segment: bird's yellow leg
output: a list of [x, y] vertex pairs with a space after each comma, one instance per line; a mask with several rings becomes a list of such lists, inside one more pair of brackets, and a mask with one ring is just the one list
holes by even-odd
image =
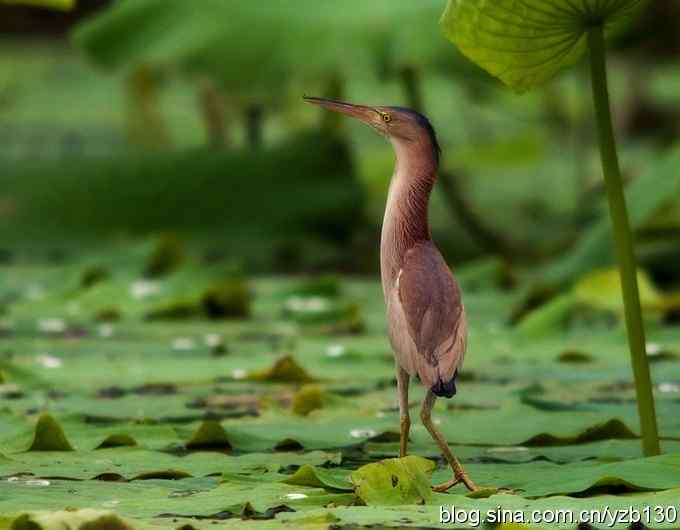
[[396, 370], [400, 417], [400, 458], [407, 456], [408, 443], [410, 427], [409, 400], [408, 396], [409, 392], [409, 383], [410, 377], [407, 372], [397, 365]]
[[423, 424], [440, 448], [446, 460], [453, 470], [454, 475], [454, 479], [433, 487], [435, 491], [442, 492], [446, 491], [458, 483], [462, 483], [471, 491], [475, 491], [479, 489], [473, 481], [469, 479], [464, 469], [458, 460], [451, 451], [446, 440], [433, 423], [431, 413], [437, 397], [429, 390], [423, 402], [420, 416]]

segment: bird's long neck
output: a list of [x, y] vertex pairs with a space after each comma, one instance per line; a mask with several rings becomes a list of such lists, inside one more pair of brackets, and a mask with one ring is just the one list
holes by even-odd
[[431, 143], [427, 140], [413, 141], [393, 140], [396, 157], [396, 163], [390, 186], [383, 223], [381, 239], [381, 272], [383, 287], [386, 295], [393, 284], [402, 266], [405, 253], [418, 242], [429, 241], [431, 237], [428, 219], [429, 198], [437, 176], [438, 162]]

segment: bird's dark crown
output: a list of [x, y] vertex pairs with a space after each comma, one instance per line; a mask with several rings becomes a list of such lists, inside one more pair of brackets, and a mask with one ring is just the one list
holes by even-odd
[[441, 148], [434, 128], [428, 118], [422, 114], [412, 109], [404, 107], [393, 106], [389, 108], [395, 111], [408, 114], [412, 117], [415, 122], [427, 132], [433, 147], [433, 154], [438, 163], [441, 156]]

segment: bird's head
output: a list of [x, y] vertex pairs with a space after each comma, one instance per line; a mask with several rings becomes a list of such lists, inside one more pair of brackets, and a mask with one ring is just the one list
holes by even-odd
[[389, 106], [374, 106], [360, 105], [324, 98], [304, 96], [304, 100], [322, 107], [328, 110], [348, 115], [370, 126], [381, 134], [389, 138], [395, 143], [415, 143], [419, 144], [426, 143], [431, 146], [435, 160], [439, 159], [440, 149], [434, 129], [427, 118], [421, 114], [408, 108]]

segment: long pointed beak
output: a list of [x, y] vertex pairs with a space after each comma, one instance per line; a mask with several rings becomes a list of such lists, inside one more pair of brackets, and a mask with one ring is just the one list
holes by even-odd
[[366, 123], [370, 123], [374, 117], [376, 112], [374, 108], [369, 106], [352, 104], [336, 100], [324, 98], [304, 96], [303, 98], [306, 102], [318, 105], [328, 110], [344, 114], [352, 117]]

